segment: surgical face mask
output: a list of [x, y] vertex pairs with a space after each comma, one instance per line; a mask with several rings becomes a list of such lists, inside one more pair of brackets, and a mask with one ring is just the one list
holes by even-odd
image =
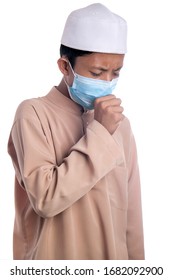
[[72, 67], [70, 68], [72, 69], [74, 76], [74, 80], [72, 86], [67, 85], [70, 96], [72, 100], [79, 104], [85, 109], [90, 110], [94, 109], [94, 103], [95, 99], [101, 97], [106, 96], [112, 94], [112, 93], [115, 88], [117, 84], [118, 78], [116, 78], [111, 81], [100, 80], [86, 77], [82, 76], [78, 74], [73, 71]]

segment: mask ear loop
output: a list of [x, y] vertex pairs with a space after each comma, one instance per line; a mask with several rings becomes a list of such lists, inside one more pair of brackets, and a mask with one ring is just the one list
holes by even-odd
[[[62, 60], [63, 60], [68, 63], [75, 78], [76, 75], [71, 65], [70, 61], [63, 58]], [[69, 90], [69, 86], [66, 80], [65, 81], [65, 77], [63, 78], [66, 85]]]
[[71, 61], [66, 61], [68, 62], [72, 72], [75, 78], [76, 75], [74, 71], [70, 62]]

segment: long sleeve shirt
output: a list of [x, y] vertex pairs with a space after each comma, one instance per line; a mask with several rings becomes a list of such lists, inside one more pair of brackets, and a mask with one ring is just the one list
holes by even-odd
[[8, 151], [12, 159], [15, 171], [15, 218], [13, 239], [14, 243], [14, 259], [83, 260], [108, 260], [144, 259], [144, 247], [140, 183], [135, 140], [128, 120], [125, 116], [112, 136], [94, 117], [93, 111], [83, 112], [80, 106], [65, 96], [53, 87], [46, 96], [23, 101], [18, 107], [9, 138]]

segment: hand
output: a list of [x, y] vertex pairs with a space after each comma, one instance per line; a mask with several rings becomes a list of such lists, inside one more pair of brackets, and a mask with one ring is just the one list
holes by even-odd
[[113, 95], [108, 95], [108, 96], [97, 98], [94, 103], [94, 119], [96, 120], [106, 128], [110, 134], [113, 134], [118, 126], [119, 123], [124, 117], [122, 113], [124, 109], [120, 106], [121, 104], [121, 100]]

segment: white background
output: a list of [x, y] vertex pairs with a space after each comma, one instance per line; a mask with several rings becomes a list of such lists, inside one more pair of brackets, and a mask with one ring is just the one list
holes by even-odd
[[[166, 261], [170, 262], [172, 258], [173, 221], [172, 217], [173, 211], [172, 195], [173, 181], [173, 168], [172, 164], [173, 150], [172, 122], [173, 118], [172, 108], [173, 82], [172, 66], [173, 62], [173, 22], [171, 1], [137, 0], [100, 0], [100, 2], [127, 20], [128, 24], [128, 50], [118, 86], [117, 94], [123, 101], [125, 113], [130, 120], [137, 144], [141, 178], [146, 258], [149, 261], [157, 261], [161, 264]], [[5, 0], [0, 2], [0, 115], [0, 251], [0, 260], [12, 259], [12, 238], [14, 211], [13, 192], [14, 173], [11, 161], [6, 150], [8, 138], [17, 106], [24, 99], [45, 95], [53, 85], [57, 85], [61, 78], [56, 62], [59, 56], [59, 48], [62, 31], [67, 15], [73, 10], [95, 2], [76, 0], [72, 1], [44, 0], [17, 0], [13, 1]]]

